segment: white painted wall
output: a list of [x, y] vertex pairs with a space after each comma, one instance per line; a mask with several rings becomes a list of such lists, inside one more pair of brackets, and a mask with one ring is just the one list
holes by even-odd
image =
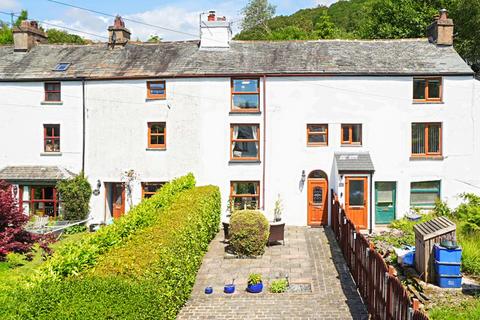
[[[307, 216], [306, 181], [302, 190], [299, 185], [303, 169], [307, 176], [313, 170], [319, 169], [327, 173], [330, 184], [339, 194], [344, 193], [337, 186], [340, 180], [335, 174], [333, 152], [369, 151], [375, 166], [373, 181], [397, 181], [397, 218], [409, 211], [410, 181], [442, 180], [442, 198], [453, 206], [457, 203], [456, 194], [463, 192], [479, 192], [480, 182], [480, 141], [477, 127], [480, 117], [478, 106], [480, 87], [471, 77], [458, 77], [446, 76], [443, 82], [444, 104], [418, 105], [412, 103], [412, 77], [267, 77], [267, 112], [259, 115], [230, 115], [230, 78], [167, 79], [167, 101], [146, 101], [146, 80], [89, 81], [86, 88], [87, 108], [86, 173], [94, 188], [98, 179], [102, 182], [100, 195], [92, 197], [92, 215], [97, 222], [105, 220], [105, 182], [121, 182], [122, 172], [132, 169], [138, 174], [138, 180], [133, 189], [133, 202], [137, 204], [141, 197], [140, 181], [166, 181], [192, 171], [200, 184], [220, 185], [225, 212], [231, 180], [262, 180], [262, 164], [230, 164], [230, 123], [254, 123], [260, 125], [260, 150], [263, 151], [263, 138], [266, 133], [266, 156], [265, 210], [270, 217], [273, 213], [274, 203], [278, 195], [283, 199], [283, 218], [288, 224], [305, 225]], [[61, 165], [78, 173], [81, 162], [81, 84], [77, 82], [62, 82], [63, 106], [42, 106], [43, 83], [1, 83], [0, 119], [9, 119], [0, 126], [1, 143], [0, 166], [22, 164], [50, 164]], [[443, 161], [410, 161], [411, 122], [443, 122]], [[42, 124], [49, 122], [62, 124], [62, 157], [42, 157]], [[167, 122], [167, 151], [147, 150], [147, 122]], [[329, 123], [329, 147], [306, 147], [306, 123]], [[363, 123], [363, 145], [359, 147], [341, 147], [340, 142], [340, 127], [342, 123]], [[267, 118], [267, 129], [262, 128], [265, 114]]]

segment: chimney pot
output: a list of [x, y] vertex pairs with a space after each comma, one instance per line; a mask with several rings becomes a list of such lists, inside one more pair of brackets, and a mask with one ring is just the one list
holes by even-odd
[[12, 30], [14, 39], [14, 51], [23, 52], [27, 52], [39, 43], [47, 43], [47, 36], [45, 32], [39, 28], [37, 21], [33, 21], [23, 20], [18, 28], [16, 25]]
[[108, 28], [109, 36], [109, 45], [113, 48], [117, 45], [124, 46], [130, 39], [131, 34], [130, 30], [125, 27], [125, 24], [121, 16], [116, 15], [113, 26], [109, 26]]
[[216, 19], [216, 12], [214, 11], [209, 11], [208, 17], [208, 21], [215, 21]]

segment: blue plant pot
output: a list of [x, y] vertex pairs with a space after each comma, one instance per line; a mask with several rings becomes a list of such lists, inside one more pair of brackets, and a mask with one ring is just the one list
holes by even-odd
[[233, 294], [235, 291], [235, 285], [232, 284], [228, 284], [224, 286], [224, 292], [227, 294]]
[[257, 283], [259, 284], [250, 285], [250, 283], [247, 287], [247, 291], [251, 293], [258, 293], [262, 292], [263, 288], [263, 283]]
[[205, 290], [205, 294], [212, 294], [213, 292], [213, 288], [211, 287], [206, 287]]

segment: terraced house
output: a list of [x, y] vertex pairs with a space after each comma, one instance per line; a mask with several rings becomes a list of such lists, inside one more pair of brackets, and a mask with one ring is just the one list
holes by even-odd
[[33, 22], [25, 22], [14, 30], [15, 46], [0, 46], [0, 169], [0, 177], [14, 184], [19, 200], [27, 214], [41, 214], [56, 217], [61, 209], [61, 199], [55, 189], [55, 182], [84, 170], [95, 190], [91, 202], [92, 222], [104, 222], [123, 215], [133, 205], [152, 194], [166, 181], [190, 171], [194, 173], [199, 183], [220, 185], [225, 215], [229, 198], [236, 208], [259, 207], [272, 216], [275, 202], [280, 197], [283, 205], [283, 219], [287, 224], [316, 226], [329, 224], [329, 208], [334, 191], [355, 223], [367, 229], [403, 216], [413, 208], [431, 208], [438, 197], [454, 205], [459, 192], [477, 192], [480, 185], [480, 162], [478, 86], [471, 69], [452, 48], [454, 23], [443, 10], [424, 39], [363, 41], [340, 40], [257, 42], [232, 41], [229, 21], [212, 12], [201, 23], [201, 40], [141, 44], [130, 40], [131, 34], [119, 16], [109, 30], [109, 42], [87, 45], [48, 45], [43, 31]]

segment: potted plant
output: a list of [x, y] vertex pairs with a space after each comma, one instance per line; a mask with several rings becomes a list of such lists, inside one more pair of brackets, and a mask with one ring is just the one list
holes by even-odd
[[281, 221], [282, 209], [283, 211], [282, 202], [280, 196], [280, 194], [278, 194], [278, 197], [276, 201], [275, 200], [274, 211], [274, 222], [278, 222]]
[[251, 275], [250, 273], [248, 280], [247, 291], [251, 293], [258, 293], [262, 292], [263, 288], [263, 286], [262, 279], [260, 274], [256, 274], [252, 273]]

